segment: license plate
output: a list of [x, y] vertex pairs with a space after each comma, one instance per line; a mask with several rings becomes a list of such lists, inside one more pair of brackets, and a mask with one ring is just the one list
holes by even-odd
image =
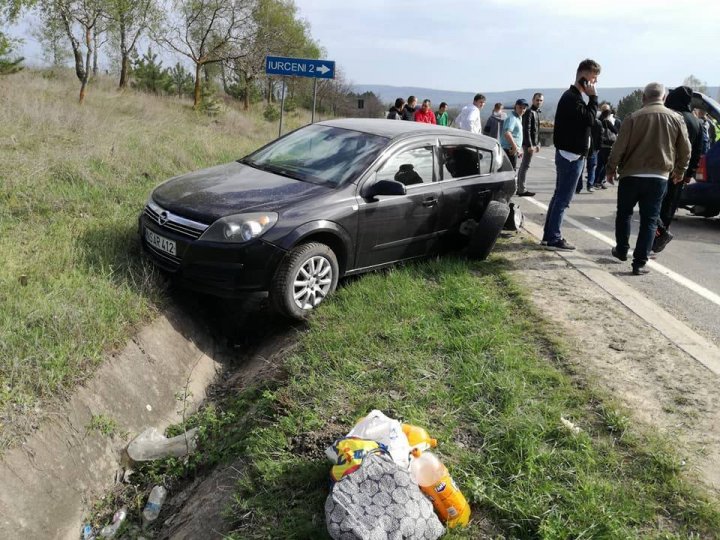
[[174, 256], [177, 256], [176, 249], [176, 245], [175, 241], [166, 238], [155, 233], [149, 229], [146, 228], [145, 231], [146, 240], [148, 244], [161, 251]]

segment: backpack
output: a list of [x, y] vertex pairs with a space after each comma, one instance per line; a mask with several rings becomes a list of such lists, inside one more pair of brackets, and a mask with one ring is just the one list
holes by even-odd
[[603, 121], [602, 126], [602, 130], [601, 145], [604, 147], [611, 147], [617, 139], [617, 135], [611, 130], [605, 121]]

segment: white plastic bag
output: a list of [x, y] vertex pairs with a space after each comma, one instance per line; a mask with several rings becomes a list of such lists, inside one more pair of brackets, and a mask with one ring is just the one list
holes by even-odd
[[394, 462], [404, 469], [408, 469], [409, 461], [410, 445], [400, 422], [388, 417], [379, 410], [373, 410], [364, 418], [357, 423], [347, 436], [376, 441], [386, 447]]

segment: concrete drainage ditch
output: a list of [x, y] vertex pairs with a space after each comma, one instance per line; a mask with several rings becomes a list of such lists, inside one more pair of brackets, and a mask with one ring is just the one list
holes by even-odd
[[[295, 331], [286, 323], [261, 317], [244, 332], [228, 335], [242, 326], [238, 316], [245, 317], [258, 307], [256, 301], [242, 304], [214, 303], [221, 313], [197, 312], [187, 306], [174, 308], [140, 331], [121, 352], [108, 358], [88, 383], [76, 389], [71, 399], [52, 415], [41, 422], [40, 427], [21, 444], [7, 451], [0, 462], [0, 538], [56, 538], [77, 540], [90, 503], [112, 487], [127, 443], [147, 427], [162, 429], [181, 420], [182, 408], [186, 415], [197, 410], [218, 373], [227, 367], [257, 371], [258, 367], [238, 365], [256, 347], [277, 338], [278, 333], [268, 330], [267, 326], [279, 326], [286, 335]], [[114, 435], [89, 428], [96, 418], [112, 419]], [[177, 395], [187, 396], [184, 405], [178, 406]], [[265, 323], [264, 331], [259, 332], [255, 325]]]

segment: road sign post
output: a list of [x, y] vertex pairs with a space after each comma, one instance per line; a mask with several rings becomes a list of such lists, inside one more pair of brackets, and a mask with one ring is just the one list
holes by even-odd
[[270, 56], [266, 56], [266, 75], [283, 75], [283, 87], [280, 123], [280, 136], [282, 133], [282, 129], [284, 110], [284, 99], [285, 95], [284, 78], [288, 76], [314, 78], [313, 95], [312, 123], [315, 119], [317, 89], [317, 79], [335, 79], [335, 62], [327, 60], [308, 59]]
[[282, 136], [283, 117], [284, 113], [285, 95], [285, 77], [282, 78], [281, 102], [281, 112], [279, 126], [279, 137]]

